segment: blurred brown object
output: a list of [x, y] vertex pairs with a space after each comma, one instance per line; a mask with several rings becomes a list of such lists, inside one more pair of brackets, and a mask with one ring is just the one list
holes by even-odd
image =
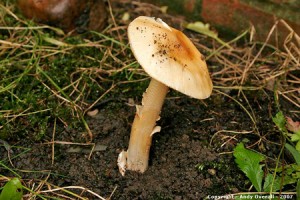
[[32, 19], [37, 22], [44, 23], [62, 28], [63, 30], [67, 32], [75, 30], [79, 33], [88, 30], [101, 31], [104, 27], [107, 21], [108, 13], [106, 9], [106, 5], [103, 0], [89, 0], [85, 1], [81, 0], [18, 0], [18, 7], [25, 17]]

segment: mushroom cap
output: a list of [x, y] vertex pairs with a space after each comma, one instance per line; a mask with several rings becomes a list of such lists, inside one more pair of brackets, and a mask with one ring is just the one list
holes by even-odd
[[193, 44], [188, 37], [184, 35], [181, 31], [175, 29], [169, 26], [159, 18], [155, 19], [150, 17], [140, 16], [134, 20], [129, 24], [128, 31], [129, 42], [133, 53], [138, 62], [151, 77], [174, 89], [194, 98], [201, 99], [209, 97], [212, 91], [213, 86], [204, 57]]

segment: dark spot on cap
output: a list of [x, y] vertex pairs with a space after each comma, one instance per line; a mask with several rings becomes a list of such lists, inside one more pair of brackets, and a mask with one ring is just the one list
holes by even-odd
[[175, 43], [174, 48], [180, 48], [181, 45], [180, 44], [176, 44]]

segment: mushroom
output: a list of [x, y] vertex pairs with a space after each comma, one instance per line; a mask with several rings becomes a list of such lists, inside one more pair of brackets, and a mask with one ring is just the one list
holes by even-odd
[[137, 111], [132, 126], [128, 150], [120, 153], [118, 159], [118, 164], [121, 174], [124, 175], [126, 170], [137, 171], [143, 173], [148, 167], [149, 153], [153, 134], [160, 131], [160, 127], [156, 126], [156, 122], [161, 117], [159, 117], [164, 100], [170, 87], [191, 97], [198, 99], [203, 99], [208, 98], [211, 94], [213, 87], [204, 57], [187, 37], [180, 31], [169, 26], [159, 18], [155, 19], [150, 17], [140, 16], [131, 22], [128, 27], [128, 36], [131, 49], [136, 59], [143, 68], [152, 78], [146, 92], [143, 94], [142, 105], [136, 106]]

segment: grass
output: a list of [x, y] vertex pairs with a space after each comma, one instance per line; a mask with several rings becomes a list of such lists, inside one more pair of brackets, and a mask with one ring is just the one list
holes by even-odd
[[[13, 13], [14, 7], [8, 2], [6, 6], [0, 5], [0, 100], [0, 140], [20, 140], [25, 137], [35, 142], [49, 140], [45, 135], [51, 125], [56, 127], [56, 121], [71, 129], [83, 130], [85, 134], [80, 138], [78, 138], [79, 142], [87, 143], [91, 141], [93, 136], [86, 121], [84, 116], [92, 107], [106, 98], [113, 98], [115, 94], [111, 91], [129, 91], [122, 85], [138, 82], [145, 79], [145, 75], [138, 68], [137, 62], [132, 57], [126, 57], [130, 51], [126, 43], [120, 42], [117, 38], [120, 34], [124, 38], [125, 30], [115, 31], [109, 26], [103, 33], [91, 32], [80, 35], [65, 35], [60, 29], [43, 25], [39, 25], [24, 19], [20, 16]], [[89, 189], [79, 186], [58, 187], [48, 182], [47, 178], [43, 180], [35, 180], [31, 186], [31, 180], [22, 179], [22, 182], [28, 193], [23, 198], [33, 199], [37, 198], [46, 199], [68, 198], [73, 199], [84, 199], [85, 193], [100, 199], [104, 199]], [[0, 160], [1, 168], [9, 171], [17, 177], [20, 177], [19, 172], [14, 170], [14, 166], [10, 164], [14, 157], [9, 160]], [[4, 174], [0, 174], [1, 182], [10, 180]], [[55, 130], [52, 139], [54, 148]], [[32, 171], [26, 173], [41, 173]], [[48, 177], [54, 175], [49, 172]]]
[[[132, 96], [137, 93], [141, 95], [146, 87], [148, 77], [140, 67], [133, 57], [127, 44], [126, 25], [115, 15], [116, 19], [111, 18], [108, 26], [102, 33], [88, 32], [81, 35], [72, 35], [64, 34], [59, 28], [36, 24], [14, 13], [14, 5], [8, 2], [0, 6], [0, 139], [18, 141], [28, 137], [35, 142], [42, 141], [51, 141], [54, 147], [56, 123], [60, 123], [71, 129], [78, 129], [84, 132], [83, 136], [76, 139], [78, 143], [88, 143], [92, 141], [93, 135], [85, 119], [85, 114], [95, 105], [103, 100], [124, 95]], [[220, 45], [198, 34], [193, 34], [193, 41], [199, 49], [203, 49], [203, 53], [207, 55], [207, 60], [214, 83], [214, 95], [226, 96], [231, 99], [249, 116], [254, 128], [250, 130], [220, 130], [212, 137], [211, 145], [220, 133], [225, 136], [222, 141], [224, 145], [240, 135], [255, 134], [260, 138], [249, 147], [260, 146], [263, 142], [272, 143], [259, 130], [256, 125], [259, 119], [254, 112], [248, 99], [248, 91], [257, 91], [266, 93], [271, 90], [277, 100], [277, 110], [281, 109], [280, 101], [284, 100], [291, 105], [289, 113], [299, 118], [300, 112], [300, 100], [299, 96], [300, 78], [300, 61], [299, 36], [283, 21], [278, 21], [270, 31], [269, 35], [264, 44], [249, 40], [254, 33], [247, 31], [229, 42], [230, 49], [225, 45]], [[102, 199], [99, 195], [81, 186], [58, 187], [48, 182], [49, 174], [45, 180], [37, 180], [33, 185], [32, 180], [23, 179], [22, 181], [27, 189], [29, 198], [52, 198], [56, 197], [84, 199], [84, 194], [88, 193]], [[279, 24], [290, 32], [282, 48], [267, 44], [268, 39], [275, 35]], [[14, 170], [9, 160], [0, 160], [1, 167], [18, 176], [19, 172]], [[50, 126], [54, 126], [53, 137], [48, 139], [46, 134]], [[0, 174], [0, 181], [4, 182], [10, 180], [7, 176]], [[229, 91], [236, 91], [238, 94], [236, 98], [230, 96]], [[141, 9], [132, 15], [139, 15], [144, 10]], [[134, 6], [139, 6], [136, 1]], [[24, 149], [20, 152], [28, 151]]]
[[[47, 26], [39, 26], [30, 21], [25, 21], [21, 19], [5, 7], [1, 6], [2, 19], [1, 36], [0, 42], [2, 46], [0, 54], [1, 58], [0, 65], [0, 98], [4, 100], [0, 102], [1, 113], [0, 111], [0, 134], [1, 138], [6, 138], [20, 136], [33, 136], [38, 140], [43, 138], [48, 124], [56, 118], [65, 124], [71, 127], [84, 126], [90, 138], [93, 137], [84, 120], [83, 116], [89, 106], [93, 102], [100, 101], [99, 96], [108, 95], [106, 91], [123, 81], [130, 81], [137, 70], [138, 64], [132, 59], [128, 59], [124, 62], [124, 54], [130, 54], [127, 45], [115, 39], [117, 34], [109, 29], [103, 33], [90, 32], [84, 35], [76, 36], [71, 36], [61, 35], [61, 31]], [[121, 47], [122, 52], [118, 51]]]

